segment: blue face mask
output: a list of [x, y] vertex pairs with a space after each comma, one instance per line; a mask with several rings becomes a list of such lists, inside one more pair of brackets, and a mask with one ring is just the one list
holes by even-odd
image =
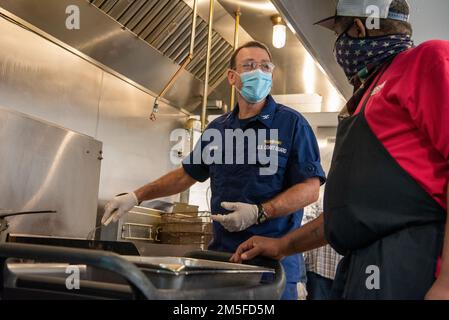
[[258, 103], [264, 100], [268, 96], [271, 91], [272, 87], [272, 74], [263, 72], [259, 68], [253, 71], [240, 74], [241, 81], [243, 86], [241, 90], [237, 89], [242, 97], [249, 103], [253, 104]]

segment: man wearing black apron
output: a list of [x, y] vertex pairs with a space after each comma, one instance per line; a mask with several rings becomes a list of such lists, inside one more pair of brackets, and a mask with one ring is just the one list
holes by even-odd
[[[338, 35], [335, 47], [336, 58], [356, 90], [341, 114], [333, 160], [326, 186], [323, 216], [281, 239], [254, 238], [241, 245], [231, 260], [237, 262], [261, 254], [279, 259], [293, 252], [304, 252], [328, 243], [344, 257], [338, 268], [333, 290], [334, 299], [449, 299], [449, 236], [445, 242], [449, 171], [449, 41], [430, 41], [415, 47], [411, 39], [412, 30], [409, 22], [409, 6], [405, 0], [339, 0], [337, 15], [317, 23], [332, 30]], [[380, 25], [375, 29], [369, 9], [374, 6], [379, 9]], [[441, 274], [437, 271], [441, 261]]]

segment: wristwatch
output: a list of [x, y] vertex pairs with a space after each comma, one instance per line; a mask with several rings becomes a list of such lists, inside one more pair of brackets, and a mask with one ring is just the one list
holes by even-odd
[[257, 224], [261, 224], [267, 221], [268, 219], [268, 217], [262, 204], [259, 204], [257, 205], [258, 209], [258, 213]]

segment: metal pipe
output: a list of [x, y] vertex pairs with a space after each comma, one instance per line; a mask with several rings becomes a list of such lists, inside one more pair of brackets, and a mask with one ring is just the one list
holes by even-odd
[[[238, 48], [239, 42], [239, 36], [240, 18], [241, 14], [240, 10], [239, 10], [235, 12], [235, 22], [234, 41], [234, 51]], [[236, 92], [235, 86], [233, 84], [231, 91], [231, 102], [230, 106], [231, 110], [233, 110], [235, 106], [235, 102]], [[225, 110], [226, 112], [228, 111], [226, 110]]]
[[207, 109], [208, 93], [209, 80], [210, 64], [212, 42], [213, 25], [214, 11], [214, 5], [215, 0], [210, 0], [209, 15], [209, 19], [208, 40], [207, 49], [206, 66], [205, 79], [203, 97], [203, 101], [201, 117], [201, 128], [204, 133], [206, 126]]
[[165, 95], [174, 84], [182, 72], [193, 59], [194, 55], [195, 42], [198, 7], [198, 0], [194, 0], [193, 10], [192, 25], [191, 34], [190, 47], [189, 54], [180, 67], [172, 77], [162, 91], [155, 100], [153, 108], [153, 114], [149, 117], [153, 120], [155, 119], [155, 115], [158, 111], [159, 99], [165, 96]]
[[184, 60], [184, 61], [182, 65], [180, 67], [172, 77], [167, 84], [161, 93], [158, 98], [160, 98], [164, 96], [173, 85], [181, 73], [190, 62], [192, 59], [190, 55]]
[[198, 0], [194, 0], [193, 10], [192, 29], [191, 35], [190, 48], [189, 55], [192, 59], [193, 57], [195, 44], [196, 32], [197, 17], [198, 5]]

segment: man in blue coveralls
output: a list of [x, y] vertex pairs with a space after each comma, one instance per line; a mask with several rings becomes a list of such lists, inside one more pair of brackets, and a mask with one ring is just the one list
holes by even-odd
[[[240, 244], [255, 235], [261, 235], [269, 237], [280, 237], [300, 227], [303, 214], [303, 208], [317, 201], [320, 187], [325, 181], [325, 175], [320, 163], [319, 149], [313, 131], [305, 119], [297, 112], [287, 107], [277, 104], [271, 96], [273, 66], [271, 52], [264, 44], [257, 42], [250, 42], [237, 49], [231, 59], [228, 80], [238, 90], [238, 104], [232, 112], [223, 115], [212, 122], [205, 131], [193, 152], [184, 160], [181, 168], [173, 171], [159, 179], [123, 196], [118, 196], [106, 204], [102, 222], [116, 221], [136, 205], [142, 202], [183, 192], [197, 182], [203, 182], [210, 178], [212, 195], [211, 201], [212, 217], [214, 221], [214, 237], [209, 246], [210, 250], [233, 253]], [[303, 266], [301, 255], [292, 255], [282, 260], [288, 283], [282, 299], [297, 300], [297, 284], [300, 280], [300, 270]]]

